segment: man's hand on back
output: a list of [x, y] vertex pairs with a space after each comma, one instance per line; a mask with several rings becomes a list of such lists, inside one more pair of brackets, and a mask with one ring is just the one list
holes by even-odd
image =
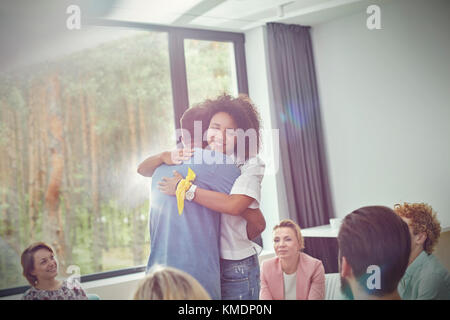
[[173, 173], [173, 177], [163, 177], [158, 183], [158, 189], [165, 194], [170, 195], [175, 195], [176, 190], [178, 182], [182, 180], [184, 178], [181, 174], [174, 170]]

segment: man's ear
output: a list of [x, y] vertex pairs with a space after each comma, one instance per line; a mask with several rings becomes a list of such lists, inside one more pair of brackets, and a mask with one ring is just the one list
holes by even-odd
[[341, 257], [341, 263], [340, 276], [343, 278], [348, 278], [352, 276], [353, 274], [352, 269], [345, 256]]
[[427, 239], [427, 235], [426, 232], [422, 232], [414, 236], [415, 239], [415, 242], [420, 245], [422, 246], [426, 240]]

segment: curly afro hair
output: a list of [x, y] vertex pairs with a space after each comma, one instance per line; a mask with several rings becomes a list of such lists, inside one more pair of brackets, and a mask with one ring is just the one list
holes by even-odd
[[244, 94], [241, 94], [236, 98], [225, 93], [214, 99], [207, 99], [199, 105], [210, 111], [210, 117], [217, 113], [222, 112], [228, 113], [234, 120], [238, 128], [242, 129], [245, 132], [250, 129], [255, 130], [256, 136], [256, 146], [251, 146], [248, 137], [245, 138], [245, 161], [256, 155], [260, 151], [261, 141], [260, 131], [262, 127], [260, 114], [254, 104], [248, 96]]

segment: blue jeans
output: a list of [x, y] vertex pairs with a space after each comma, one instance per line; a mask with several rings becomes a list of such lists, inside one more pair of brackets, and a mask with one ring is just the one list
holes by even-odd
[[222, 259], [220, 260], [221, 274], [221, 290], [222, 300], [259, 300], [260, 282], [260, 272], [258, 258], [256, 254], [241, 260], [228, 260]]

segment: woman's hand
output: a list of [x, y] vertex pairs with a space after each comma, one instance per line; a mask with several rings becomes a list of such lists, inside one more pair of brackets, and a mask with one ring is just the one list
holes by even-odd
[[173, 173], [173, 177], [163, 177], [158, 183], [158, 189], [165, 194], [170, 195], [175, 195], [176, 190], [178, 182], [184, 178], [181, 174], [174, 170]]
[[156, 169], [158, 167], [162, 164], [173, 165], [180, 164], [184, 161], [188, 160], [192, 157], [193, 153], [193, 149], [188, 148], [184, 149], [178, 149], [171, 151], [166, 151], [153, 156], [146, 158], [143, 162], [139, 164], [137, 171], [140, 174], [147, 177], [151, 177]]
[[184, 161], [188, 160], [192, 157], [193, 153], [193, 149], [187, 148], [183, 149], [176, 149], [172, 151], [168, 151], [164, 152], [161, 154], [161, 158], [162, 162], [168, 165], [176, 165], [180, 164]]

